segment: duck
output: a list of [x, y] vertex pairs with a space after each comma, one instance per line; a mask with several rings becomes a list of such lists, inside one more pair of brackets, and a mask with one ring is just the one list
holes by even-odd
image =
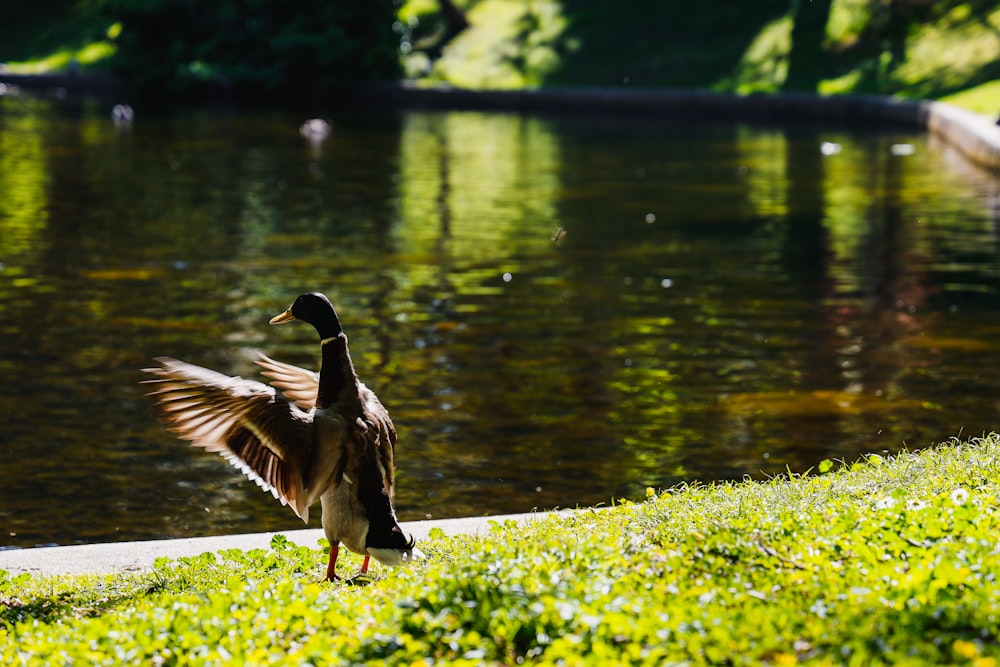
[[395, 483], [394, 457], [397, 434], [387, 410], [374, 392], [359, 381], [348, 349], [348, 341], [333, 303], [322, 293], [311, 292], [299, 295], [288, 309], [270, 320], [271, 325], [300, 321], [313, 325], [321, 340], [322, 359], [319, 373], [274, 360], [261, 353], [256, 361], [268, 383], [232, 376], [167, 357], [155, 358], [158, 366], [142, 370], [154, 377], [146, 381], [160, 413], [179, 437], [204, 450], [221, 454], [229, 463], [308, 523], [310, 506], [320, 500], [322, 526], [330, 546], [326, 580], [337, 581], [336, 567], [340, 543], [364, 558], [359, 572], [350, 579], [367, 573], [371, 557], [391, 567], [422, 558], [413, 536], [403, 532], [393, 506]]

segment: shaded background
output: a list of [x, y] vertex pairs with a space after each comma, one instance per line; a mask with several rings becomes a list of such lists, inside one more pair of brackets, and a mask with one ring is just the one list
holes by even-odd
[[813, 91], [824, 93], [881, 93], [936, 99], [966, 90], [960, 103], [995, 117], [1000, 105], [1000, 4], [987, 0], [749, 0], [742, 2], [692, 4], [678, 0], [622, 2], [603, 0], [411, 0], [392, 2], [300, 0], [223, 0], [207, 5], [197, 0], [42, 0], [0, 5], [0, 61], [16, 72], [114, 71], [129, 85], [133, 100], [209, 99], [221, 104], [327, 104], [341, 100], [346, 87], [359, 82], [410, 80], [472, 88], [515, 88], [541, 86], [684, 87], [738, 92]]

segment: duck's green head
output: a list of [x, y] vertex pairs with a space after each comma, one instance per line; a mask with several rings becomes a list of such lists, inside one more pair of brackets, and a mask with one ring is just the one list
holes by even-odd
[[311, 324], [315, 327], [321, 338], [325, 340], [339, 335], [343, 330], [334, 306], [324, 294], [317, 292], [308, 292], [300, 295], [287, 310], [271, 319], [269, 323], [273, 325], [299, 320]]

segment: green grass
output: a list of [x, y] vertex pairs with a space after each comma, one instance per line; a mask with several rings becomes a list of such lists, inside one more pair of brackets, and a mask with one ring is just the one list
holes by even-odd
[[942, 101], [968, 110], [995, 118], [1000, 114], [1000, 80], [996, 80], [941, 98]]
[[993, 3], [970, 3], [957, 5], [939, 20], [915, 28], [907, 39], [905, 61], [891, 72], [889, 84], [893, 92], [899, 91], [911, 97], [938, 98], [993, 80], [1000, 78], [1000, 7]]
[[585, 510], [524, 525], [498, 525], [484, 537], [432, 537], [423, 546], [430, 559], [402, 570], [378, 570], [367, 586], [322, 583], [323, 550], [298, 547], [276, 538], [270, 550], [225, 553], [162, 563], [150, 574], [94, 578], [0, 577], [0, 661], [4, 664], [432, 664], [665, 664], [965, 664], [990, 667], [1000, 655], [1000, 501], [1000, 435], [887, 458], [872, 456], [850, 467], [823, 463], [824, 474], [678, 488], [603, 510]]
[[6, 65], [9, 72], [20, 74], [39, 74], [66, 71], [72, 62], [82, 70], [98, 69], [103, 62], [115, 53], [115, 48], [112, 43], [102, 40], [85, 45], [79, 48], [70, 48], [57, 51], [39, 59], [22, 62], [11, 62]]

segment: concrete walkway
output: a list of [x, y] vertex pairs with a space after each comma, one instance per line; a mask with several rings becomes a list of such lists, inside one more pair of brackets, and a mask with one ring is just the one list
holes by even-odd
[[[0, 569], [15, 575], [23, 573], [46, 576], [72, 574], [106, 574], [152, 570], [155, 560], [162, 557], [173, 558], [199, 555], [203, 553], [232, 549], [246, 550], [269, 547], [271, 538], [276, 534], [282, 534], [295, 544], [317, 548], [318, 541], [325, 537], [322, 528], [252, 534], [161, 540], [5, 550], [0, 550]], [[412, 533], [419, 543], [426, 539], [431, 529], [440, 528], [447, 535], [469, 534], [474, 535], [488, 532], [492, 522], [502, 523], [510, 519], [523, 524], [552, 513], [536, 513], [409, 522], [401, 523], [405, 532]]]

